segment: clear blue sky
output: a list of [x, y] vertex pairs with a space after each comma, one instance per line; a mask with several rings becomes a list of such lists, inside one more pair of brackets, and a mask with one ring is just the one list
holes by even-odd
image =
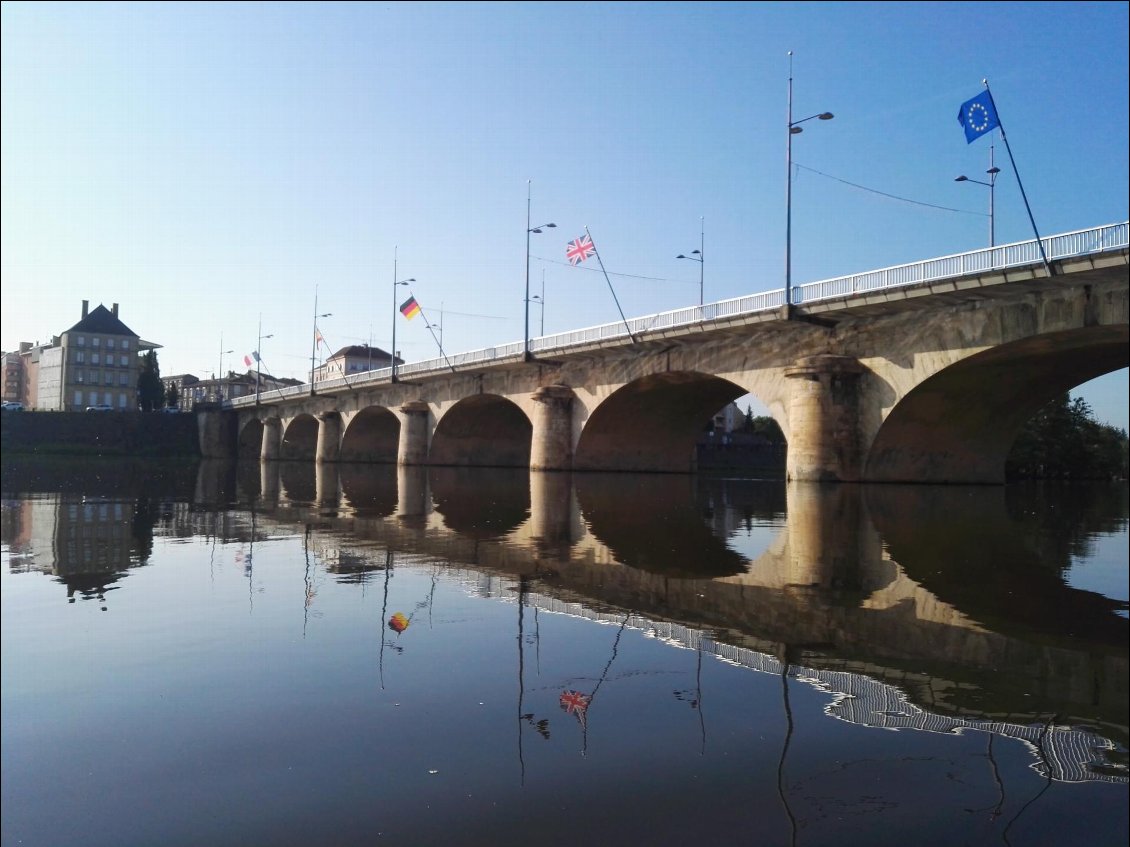
[[[615, 321], [619, 313], [596, 264], [566, 265], [563, 246], [589, 227], [629, 317], [698, 302], [698, 265], [674, 257], [699, 247], [700, 219], [705, 227], [705, 289], [708, 302], [782, 286], [784, 269], [788, 51], [793, 51], [794, 118], [832, 110], [835, 120], [809, 124], [793, 146], [793, 280], [798, 283], [978, 248], [988, 243], [988, 189], [952, 178], [985, 175], [991, 138], [967, 145], [956, 120], [957, 108], [989, 78], [1041, 235], [1086, 228], [1128, 219], [1128, 3], [455, 3], [2, 3], [2, 347], [47, 340], [79, 320], [82, 300], [119, 305], [126, 325], [159, 345], [162, 372], [210, 375], [254, 350], [261, 315], [263, 362], [275, 375], [307, 377], [316, 298], [320, 329], [333, 350], [355, 342], [391, 346], [394, 262], [433, 324], [443, 323], [444, 348], [456, 352], [522, 339], [527, 181], [532, 181], [533, 225], [554, 221], [559, 228], [532, 237], [531, 288], [540, 296], [544, 274], [546, 333]], [[996, 241], [1032, 237], [1017, 183], [997, 139]], [[1079, 388], [1102, 420], [1127, 428], [1127, 370]], [[399, 321], [396, 344], [409, 361], [436, 355], [423, 320]], [[530, 326], [539, 335], [542, 315], [535, 302]]]

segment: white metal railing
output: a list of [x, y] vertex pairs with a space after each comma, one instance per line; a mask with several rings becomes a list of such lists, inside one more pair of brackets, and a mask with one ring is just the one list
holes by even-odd
[[[1041, 263], [1039, 244], [1034, 239], [794, 286], [792, 303], [805, 305], [872, 292], [911, 286], [945, 279]], [[631, 319], [627, 321], [606, 324], [530, 339], [531, 352], [561, 354], [592, 344], [628, 337], [629, 327], [632, 335], [748, 316], [778, 309], [784, 305], [784, 288], [708, 304], [698, 305]], [[1042, 238], [1043, 248], [1049, 261], [1103, 253], [1130, 247], [1130, 221]], [[435, 375], [464, 365], [498, 363], [523, 357], [523, 342], [512, 342], [495, 346], [407, 364], [397, 367], [398, 376]], [[318, 382], [315, 387], [320, 393], [388, 381], [392, 369], [386, 368]], [[262, 392], [259, 400], [267, 402], [310, 394], [310, 384]], [[254, 396], [230, 400], [231, 407], [240, 408], [256, 404]]]

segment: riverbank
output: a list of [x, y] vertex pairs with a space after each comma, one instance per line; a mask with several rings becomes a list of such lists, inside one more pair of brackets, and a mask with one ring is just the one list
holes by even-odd
[[18, 412], [4, 411], [0, 416], [0, 448], [4, 455], [110, 457], [119, 456], [163, 458], [191, 458], [200, 456], [197, 416], [193, 414], [167, 414], [130, 411], [86, 412]]

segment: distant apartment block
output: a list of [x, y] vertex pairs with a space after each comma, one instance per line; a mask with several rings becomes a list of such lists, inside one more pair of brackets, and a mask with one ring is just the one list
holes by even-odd
[[[141, 370], [141, 353], [161, 346], [143, 340], [119, 319], [117, 302], [108, 310], [102, 304], [90, 311], [89, 301], [83, 300], [81, 320], [48, 344], [34, 346], [25, 342], [20, 345], [19, 355], [22, 381], [22, 401], [28, 409], [74, 411], [95, 405], [107, 405], [117, 410], [137, 410], [137, 379]], [[5, 364], [5, 380], [7, 384], [7, 358]]]
[[[366, 345], [352, 345], [340, 349], [329, 357], [323, 364], [314, 370], [314, 379], [315, 383], [363, 372], [391, 367], [391, 354], [379, 348]], [[405, 363], [398, 357], [395, 362], [398, 366]]]
[[178, 399], [177, 406], [183, 409], [189, 409], [197, 403], [215, 403], [246, 396], [255, 396], [257, 383], [261, 396], [278, 389], [302, 384], [302, 380], [287, 378], [280, 378], [250, 370], [245, 373], [238, 373], [230, 371], [222, 378], [201, 379], [192, 374], [180, 374], [161, 378], [167, 393], [171, 386], [176, 386]]

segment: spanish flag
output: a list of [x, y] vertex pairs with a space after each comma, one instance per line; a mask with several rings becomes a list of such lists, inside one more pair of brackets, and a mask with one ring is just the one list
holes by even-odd
[[404, 317], [410, 320], [420, 313], [420, 307], [414, 297], [415, 296], [410, 296], [399, 308]]

